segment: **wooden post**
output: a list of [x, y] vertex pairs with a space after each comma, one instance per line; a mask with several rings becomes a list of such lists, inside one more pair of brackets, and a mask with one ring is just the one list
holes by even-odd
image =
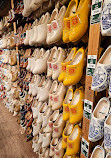
[[100, 45], [100, 36], [101, 38], [100, 29], [100, 18], [102, 6], [102, 0], [97, 0], [99, 1], [93, 0], [92, 0], [92, 4], [91, 15], [89, 38], [88, 49], [87, 66], [86, 76], [85, 87], [85, 91], [84, 108], [83, 123], [82, 134], [81, 151], [81, 158], [88, 158], [90, 157], [91, 149], [91, 143], [88, 139], [89, 129], [89, 125], [91, 117], [92, 109], [93, 111], [95, 104], [94, 106], [95, 100], [95, 95], [94, 91], [91, 90], [91, 86], [93, 73], [95, 68], [98, 57], [98, 52]]
[[[19, 72], [20, 71], [19, 62], [19, 56], [18, 51], [18, 47], [16, 46], [17, 59], [17, 64]], [[17, 31], [16, 26], [16, 22], [13, 22], [14, 33], [15, 35]], [[11, 6], [13, 10], [14, 8], [14, 0], [11, 0]]]

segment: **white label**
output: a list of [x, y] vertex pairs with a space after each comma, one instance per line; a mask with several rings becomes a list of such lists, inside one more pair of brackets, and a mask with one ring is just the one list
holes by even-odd
[[89, 143], [83, 138], [82, 137], [81, 147], [81, 151], [83, 155], [87, 158], [88, 158], [89, 148]]

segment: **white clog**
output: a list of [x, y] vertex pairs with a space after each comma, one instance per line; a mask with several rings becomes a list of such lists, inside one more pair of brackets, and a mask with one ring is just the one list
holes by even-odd
[[52, 138], [50, 145], [50, 151], [49, 156], [52, 156], [50, 157], [54, 156], [55, 147], [57, 146], [58, 142], [58, 138]]
[[50, 133], [46, 133], [43, 135], [43, 139], [42, 148], [48, 147], [50, 145], [51, 137], [52, 134]]
[[52, 110], [56, 110], [61, 108], [63, 103], [64, 98], [66, 91], [66, 87], [62, 84], [64, 83], [60, 82], [58, 87], [56, 93], [54, 93], [52, 97], [53, 97], [53, 101]]
[[51, 53], [48, 60], [47, 61], [47, 76], [50, 77], [52, 76], [52, 71], [53, 73], [52, 68], [52, 62], [56, 61], [56, 60], [58, 56], [58, 52], [57, 47], [53, 47], [51, 51]]
[[51, 38], [48, 42], [48, 44], [52, 44], [57, 42], [61, 40], [62, 39], [63, 29], [63, 18], [65, 14], [66, 10], [66, 7], [64, 6], [62, 6], [60, 10], [56, 19], [51, 22], [52, 32], [52, 37]]
[[49, 118], [48, 124], [47, 125], [45, 129], [45, 132], [50, 133], [52, 133], [53, 129], [53, 125], [54, 123], [57, 119], [59, 115], [59, 110], [54, 111], [53, 113]]
[[39, 21], [36, 27], [35, 25], [34, 28], [34, 35], [32, 39], [31, 38], [31, 42], [33, 45], [37, 44], [38, 32], [38, 26], [41, 25], [43, 24], [45, 16], [43, 14]]
[[33, 150], [35, 146], [35, 142], [38, 140], [38, 136], [34, 136], [32, 142], [32, 148]]
[[58, 138], [61, 137], [63, 130], [63, 129], [65, 125], [65, 121], [63, 121], [63, 116], [64, 115], [60, 114], [57, 119], [53, 125], [53, 132], [52, 137], [55, 137], [53, 138], [58, 137]]
[[47, 108], [47, 104], [48, 103], [44, 102], [41, 107], [39, 113], [38, 111], [38, 116], [37, 123], [42, 123], [43, 121], [42, 116], [45, 112]]
[[[47, 50], [44, 54], [44, 55], [40, 57], [40, 58], [35, 61], [35, 66], [33, 70], [33, 73], [36, 74], [40, 74], [44, 72], [46, 72], [47, 68], [47, 61], [49, 57], [50, 53], [50, 50]], [[41, 50], [40, 49], [40, 51], [41, 51]]]
[[42, 158], [45, 152], [46, 152], [46, 148], [42, 148], [42, 146], [41, 146], [38, 153], [39, 154], [39, 158]]
[[103, 9], [101, 15], [101, 34], [104, 36], [111, 36], [111, 17], [110, 19], [111, 11], [111, 1], [109, 0], [104, 0]]
[[45, 112], [42, 116], [43, 124], [42, 122], [42, 127], [46, 127], [48, 123], [48, 120], [51, 114], [52, 114], [52, 110], [51, 107], [48, 106]]
[[47, 79], [45, 85], [44, 85], [40, 87], [39, 88], [37, 98], [38, 96], [39, 101], [42, 101], [43, 102], [48, 100], [49, 95], [49, 91], [51, 87], [52, 83], [53, 82], [49, 79]]
[[[41, 81], [37, 84], [35, 84], [35, 86], [32, 92], [32, 96], [36, 96], [38, 94], [39, 88], [45, 85], [46, 81], [44, 75], [41, 79]], [[38, 98], [37, 97], [37, 99], [38, 99]]]
[[104, 125], [104, 147], [108, 153], [109, 152], [111, 151], [111, 114], [109, 114], [106, 119]]
[[46, 129], [42, 128], [41, 129], [39, 132], [39, 138], [38, 143], [43, 143], [43, 135], [45, 134], [45, 130]]
[[47, 25], [47, 36], [46, 40], [47, 44], [50, 44], [52, 35], [53, 34], [52, 25], [51, 26], [52, 21], [56, 19], [58, 15], [58, 10], [59, 9], [55, 8], [52, 13], [49, 21]]
[[35, 96], [35, 87], [39, 85], [41, 78], [42, 77], [38, 75], [34, 75], [33, 78], [33, 82], [29, 83], [29, 90], [28, 94], [31, 94]]
[[32, 103], [32, 107], [30, 108], [32, 108], [33, 118], [37, 118], [38, 116], [38, 114], [41, 108], [42, 104], [42, 102], [37, 102], [37, 99], [34, 104], [34, 106]]
[[47, 23], [49, 22], [50, 14], [47, 12], [44, 16], [44, 20], [42, 24], [38, 25], [38, 34], [37, 38], [36, 43], [43, 44], [46, 42], [47, 32]]
[[109, 154], [108, 152], [105, 158], [111, 158], [111, 152]]
[[35, 138], [34, 144], [34, 148], [33, 152], [38, 152], [41, 146], [41, 143], [38, 143], [39, 138], [37, 137], [38, 138], [33, 137]]
[[33, 136], [34, 136], [38, 135], [41, 127], [41, 124], [37, 124], [37, 119], [34, 119], [33, 124], [32, 122], [33, 132]]
[[56, 147], [55, 146], [55, 151], [54, 158], [63, 158], [64, 153], [64, 149], [62, 147], [62, 138], [60, 138], [60, 139]]
[[53, 94], [56, 93], [58, 85], [58, 83], [55, 79], [55, 81], [53, 81], [51, 88], [49, 92], [49, 97], [48, 106], [52, 106], [53, 100]]
[[104, 148], [99, 145], [97, 145], [94, 149], [92, 153], [91, 158], [105, 158], [105, 152]]
[[49, 155], [49, 148], [47, 148], [45, 152], [42, 156], [42, 158], [50, 158]]
[[98, 92], [101, 91], [105, 90], [108, 86], [109, 82], [109, 73], [111, 70], [111, 57], [110, 59], [111, 53], [111, 44], [106, 50], [102, 56], [99, 60], [95, 69], [95, 71], [93, 75], [93, 77], [91, 89]]
[[92, 115], [90, 122], [89, 129], [89, 134], [88, 138], [91, 142], [95, 142], [99, 140], [103, 137], [104, 133], [104, 127], [105, 115], [106, 117], [108, 113], [110, 108], [110, 102], [108, 98], [104, 97], [100, 99], [95, 108], [92, 114]]
[[52, 72], [53, 70], [52, 75], [52, 79], [54, 80], [58, 78], [61, 71], [61, 61], [62, 63], [66, 56], [65, 50], [64, 52], [64, 48], [63, 50], [60, 46], [58, 49], [58, 56], [54, 62], [53, 60], [51, 64], [52, 66]]

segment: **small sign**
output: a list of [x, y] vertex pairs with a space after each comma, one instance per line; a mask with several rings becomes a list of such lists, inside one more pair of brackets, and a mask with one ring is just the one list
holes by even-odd
[[88, 158], [89, 150], [89, 143], [83, 138], [82, 137], [81, 148], [81, 153], [87, 158]]
[[84, 99], [84, 117], [85, 117], [90, 120], [91, 119], [91, 115], [92, 111], [93, 102], [90, 101], [86, 99]]
[[91, 24], [99, 23], [101, 18], [102, 4], [102, 0], [92, 0], [92, 4], [91, 17]]
[[87, 75], [89, 76], [93, 76], [94, 71], [96, 66], [97, 56], [98, 55], [88, 55], [87, 64]]

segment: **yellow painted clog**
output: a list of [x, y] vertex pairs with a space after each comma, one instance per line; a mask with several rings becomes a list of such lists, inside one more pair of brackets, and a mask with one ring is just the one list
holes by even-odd
[[76, 155], [80, 150], [80, 145], [82, 132], [81, 127], [80, 129], [79, 125], [75, 125], [75, 126], [72, 133], [71, 134], [68, 138], [67, 141], [67, 147], [66, 154], [69, 155]]
[[78, 158], [80, 157], [76, 155], [70, 156], [69, 156], [65, 153], [63, 158]]
[[64, 121], [68, 120], [70, 115], [69, 110], [69, 105], [72, 100], [73, 96], [73, 89], [69, 89], [67, 92], [66, 96], [63, 102], [63, 119]]
[[63, 20], [63, 41], [66, 43], [70, 42], [69, 39], [70, 25], [70, 18], [69, 17], [76, 12], [78, 4], [78, 0], [71, 0], [69, 4], [66, 12]]
[[74, 125], [68, 122], [66, 125], [66, 127], [65, 127], [63, 132], [62, 135], [62, 148], [65, 148], [63, 149], [67, 148], [67, 139], [72, 132], [74, 127]]
[[78, 83], [81, 79], [83, 74], [83, 69], [85, 65], [86, 61], [86, 54], [84, 48], [80, 48], [76, 53], [72, 62], [68, 65], [67, 64], [66, 71], [66, 75], [64, 79], [63, 84], [66, 86], [74, 85]]
[[59, 83], [60, 82], [64, 82], [63, 81], [65, 77], [66, 71], [66, 66], [71, 63], [71, 62], [74, 58], [75, 55], [77, 51], [77, 49], [75, 46], [71, 51], [68, 56], [61, 64], [61, 72], [58, 78]]
[[78, 7], [76, 13], [71, 15], [70, 18], [70, 26], [69, 39], [70, 41], [75, 42], [79, 40], [86, 32], [88, 27], [88, 19], [90, 8], [91, 0], [80, 0], [79, 6]]
[[75, 123], [79, 123], [82, 119], [83, 117], [83, 104], [84, 94], [81, 86], [80, 88], [75, 90], [74, 95], [72, 101], [69, 106], [70, 115], [69, 122], [75, 124]]

